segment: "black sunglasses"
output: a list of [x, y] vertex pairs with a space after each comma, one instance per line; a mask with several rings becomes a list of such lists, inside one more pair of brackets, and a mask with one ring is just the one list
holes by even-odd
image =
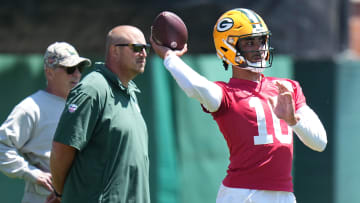
[[57, 66], [60, 68], [64, 69], [67, 73], [68, 74], [70, 75], [74, 73], [77, 68], [81, 74], [82, 73], [84, 69], [84, 66], [80, 65], [76, 65], [78, 66], [69, 67], [61, 66]]
[[144, 48], [147, 54], [150, 52], [151, 45], [149, 44], [115, 44], [115, 46], [127, 46], [131, 47], [134, 52], [142, 52], [142, 51]]

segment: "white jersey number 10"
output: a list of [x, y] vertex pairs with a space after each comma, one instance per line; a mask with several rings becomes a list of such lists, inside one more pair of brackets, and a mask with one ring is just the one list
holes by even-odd
[[[254, 137], [254, 145], [270, 144], [274, 142], [274, 135], [268, 132], [266, 121], [266, 117], [264, 109], [263, 104], [259, 98], [255, 97], [251, 97], [249, 101], [249, 103], [250, 107], [255, 108], [257, 119], [258, 131], [258, 135]], [[274, 130], [270, 130], [275, 134], [275, 137], [282, 143], [286, 144], [290, 144], [292, 141], [292, 130], [288, 125], [288, 134], [282, 134], [281, 130], [280, 121], [274, 113], [269, 103], [264, 104], [268, 105], [271, 111], [272, 116], [271, 114]]]

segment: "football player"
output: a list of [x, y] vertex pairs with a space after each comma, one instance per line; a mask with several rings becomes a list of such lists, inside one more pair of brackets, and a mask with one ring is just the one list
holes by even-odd
[[296, 201], [293, 191], [293, 186], [291, 172], [293, 156], [293, 130], [305, 145], [314, 150], [320, 152], [324, 150], [327, 144], [326, 132], [316, 113], [307, 105], [305, 97], [298, 82], [294, 80], [264, 76], [261, 72], [272, 65], [272, 49], [270, 45], [270, 38], [271, 34], [262, 18], [252, 10], [240, 8], [225, 12], [214, 25], [213, 36], [218, 57], [223, 61], [226, 70], [230, 64], [232, 71], [232, 78], [227, 82], [212, 82], [200, 75], [182, 61], [180, 57], [187, 51], [186, 47], [179, 51], [174, 51], [166, 47], [158, 45], [151, 40], [154, 50], [164, 61], [164, 65], [187, 95], [198, 100], [201, 104], [204, 111], [211, 114], [218, 125], [228, 145], [230, 154], [230, 164], [225, 178], [220, 186], [216, 203], [262, 202], [269, 202], [274, 203], [281, 202], [292, 203]]

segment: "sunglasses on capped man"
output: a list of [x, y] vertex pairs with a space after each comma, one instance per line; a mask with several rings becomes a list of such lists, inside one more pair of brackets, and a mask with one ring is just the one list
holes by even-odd
[[77, 68], [81, 74], [82, 73], [84, 69], [84, 66], [82, 64], [78, 64], [80, 65], [70, 67], [60, 66], [57, 67], [64, 69], [67, 73], [67, 74], [71, 75], [72, 74], [76, 71]]
[[150, 51], [151, 45], [149, 44], [132, 44], [128, 43], [130, 44], [115, 44], [115, 46], [128, 46], [135, 52], [142, 52], [143, 49], [145, 49], [146, 53], [149, 53]]

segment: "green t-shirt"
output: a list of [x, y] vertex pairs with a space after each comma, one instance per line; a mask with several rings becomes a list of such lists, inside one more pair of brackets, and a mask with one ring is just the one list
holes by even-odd
[[53, 140], [78, 149], [75, 159], [66, 180], [63, 192], [62, 203], [91, 203], [95, 202], [108, 203], [150, 203], [149, 184], [148, 135], [146, 125], [139, 108], [135, 92], [139, 90], [131, 80], [127, 88], [123, 87], [118, 77], [103, 65], [97, 65], [97, 69], [88, 74], [70, 93]]

